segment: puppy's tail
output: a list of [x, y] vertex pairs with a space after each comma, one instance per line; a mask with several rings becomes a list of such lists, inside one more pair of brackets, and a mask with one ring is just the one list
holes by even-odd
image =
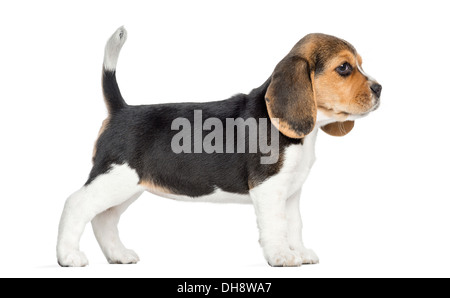
[[127, 32], [123, 26], [116, 30], [114, 34], [110, 37], [105, 47], [104, 59], [103, 64], [102, 83], [103, 93], [105, 101], [109, 114], [112, 114], [122, 109], [127, 105], [122, 96], [119, 89], [116, 79], [116, 67], [120, 51], [127, 38]]

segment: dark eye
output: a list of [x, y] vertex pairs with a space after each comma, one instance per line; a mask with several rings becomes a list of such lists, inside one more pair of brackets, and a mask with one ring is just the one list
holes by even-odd
[[351, 65], [347, 62], [343, 63], [343, 64], [336, 68], [336, 72], [340, 75], [344, 77], [350, 75], [353, 69]]

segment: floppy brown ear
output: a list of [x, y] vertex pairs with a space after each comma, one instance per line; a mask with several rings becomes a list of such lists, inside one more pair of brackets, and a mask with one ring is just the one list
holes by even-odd
[[331, 123], [320, 128], [323, 130], [323, 131], [330, 135], [335, 136], [343, 136], [347, 134], [353, 129], [354, 125], [354, 121], [346, 121], [344, 122], [337, 122]]
[[276, 67], [272, 75], [271, 82], [267, 90], [265, 97], [269, 116], [273, 125], [284, 135], [291, 138], [302, 138], [312, 131], [315, 124], [317, 112], [317, 108], [314, 95], [312, 80], [312, 75], [307, 61], [299, 56], [287, 55]]

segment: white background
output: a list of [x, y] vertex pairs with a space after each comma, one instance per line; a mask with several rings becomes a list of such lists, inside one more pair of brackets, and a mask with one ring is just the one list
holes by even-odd
[[[59, 276], [240, 277], [450, 276], [449, 127], [449, 19], [445, 1], [367, 1], [71, 1], [43, 1], [2, 1], [0, 5], [0, 65], [1, 133], [0, 276]], [[129, 104], [218, 100], [260, 86], [271, 74], [275, 66], [301, 37], [312, 32], [323, 32], [346, 39], [354, 45], [363, 58], [365, 70], [383, 85], [381, 109], [358, 123], [347, 137], [335, 138], [320, 132], [316, 147], [317, 161], [304, 187], [301, 202], [305, 244], [317, 252], [321, 264], [296, 268], [271, 268], [266, 263], [259, 247], [255, 215], [251, 205], [222, 205], [175, 202], [146, 193], [123, 215], [120, 227], [123, 242], [140, 254], [141, 262], [136, 265], [107, 265], [88, 224], [80, 246], [88, 257], [91, 264], [85, 268], [59, 268], [56, 262], [55, 250], [58, 221], [66, 198], [85, 183], [90, 169], [93, 144], [106, 113], [101, 94], [100, 77], [104, 45], [108, 37], [121, 25], [126, 25], [129, 37], [119, 60], [117, 76], [122, 93]]]

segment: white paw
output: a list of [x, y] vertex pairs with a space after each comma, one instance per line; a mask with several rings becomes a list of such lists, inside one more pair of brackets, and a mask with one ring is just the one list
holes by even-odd
[[111, 264], [135, 264], [140, 260], [138, 256], [133, 250], [128, 249], [124, 249], [122, 250], [116, 251], [111, 254], [108, 258], [108, 262]]
[[71, 252], [63, 254], [61, 254], [58, 258], [58, 264], [63, 267], [83, 267], [87, 265], [88, 265], [88, 260], [83, 252], [77, 251], [71, 251]]
[[300, 255], [303, 264], [317, 264], [319, 263], [319, 259], [313, 250], [305, 248], [306, 247], [300, 247], [292, 249], [299, 255]]
[[302, 259], [300, 255], [295, 251], [291, 250], [288, 248], [280, 248], [276, 249], [265, 249], [266, 258], [270, 266], [277, 267], [297, 267], [302, 265]]

